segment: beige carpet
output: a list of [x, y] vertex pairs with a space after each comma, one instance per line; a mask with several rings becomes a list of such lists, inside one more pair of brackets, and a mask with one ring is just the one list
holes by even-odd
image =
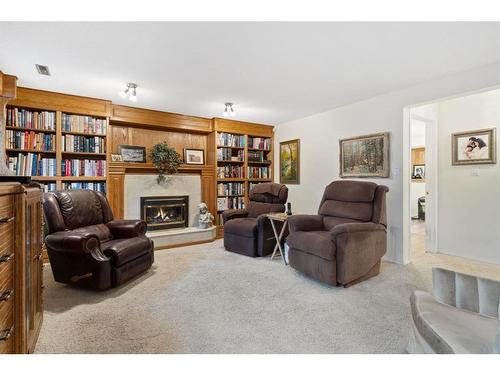
[[85, 291], [54, 282], [49, 267], [45, 268], [45, 319], [36, 349], [36, 353], [403, 353], [407, 344], [410, 313], [408, 299], [412, 289], [430, 289], [430, 265], [424, 257], [408, 266], [385, 263], [379, 276], [347, 289], [330, 287], [304, 277], [277, 259], [272, 261], [268, 258], [251, 258], [223, 251], [221, 240], [210, 244], [200, 245], [156, 252], [155, 265], [148, 273], [119, 288], [104, 292]]

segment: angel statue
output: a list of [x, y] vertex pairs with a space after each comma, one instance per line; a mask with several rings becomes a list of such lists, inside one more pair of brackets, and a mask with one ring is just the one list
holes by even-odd
[[199, 204], [199, 228], [205, 229], [211, 227], [213, 224], [214, 217], [208, 210], [207, 204], [203, 202]]

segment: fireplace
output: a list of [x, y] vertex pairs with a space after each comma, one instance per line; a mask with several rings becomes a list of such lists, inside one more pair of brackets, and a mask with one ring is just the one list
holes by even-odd
[[141, 213], [141, 219], [147, 222], [147, 228], [149, 231], [153, 230], [168, 229], [182, 227], [188, 227], [189, 203], [189, 196], [153, 196], [151, 197], [140, 197]]

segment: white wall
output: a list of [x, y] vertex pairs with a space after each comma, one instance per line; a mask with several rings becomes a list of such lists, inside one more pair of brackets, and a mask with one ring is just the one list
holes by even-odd
[[439, 252], [500, 264], [500, 164], [469, 166], [451, 166], [451, 133], [470, 130], [497, 127], [497, 145], [500, 132], [500, 90], [486, 92], [446, 101], [439, 103], [438, 138], [438, 161], [439, 165], [438, 174], [438, 246]]
[[[292, 204], [294, 213], [316, 213], [325, 186], [339, 177], [339, 139], [378, 132], [389, 131], [391, 135], [390, 164], [391, 178], [371, 180], [386, 185], [391, 189], [388, 195], [389, 244], [386, 259], [403, 263], [403, 178], [401, 174], [403, 166], [403, 109], [408, 106], [500, 84], [500, 62], [480, 68], [452, 75], [416, 86], [304, 118], [277, 125], [275, 134], [276, 146], [275, 160], [279, 160], [279, 142], [297, 138], [301, 139], [301, 185], [289, 185], [289, 200]], [[279, 163], [275, 163], [275, 176], [279, 181]]]

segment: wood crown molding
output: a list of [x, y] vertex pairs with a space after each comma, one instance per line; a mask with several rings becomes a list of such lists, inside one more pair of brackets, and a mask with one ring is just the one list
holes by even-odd
[[115, 123], [141, 127], [156, 128], [160, 130], [174, 130], [182, 132], [201, 133], [207, 134], [213, 131], [211, 120], [206, 118], [184, 115], [173, 113], [138, 108], [119, 105], [112, 105], [112, 110], [110, 120], [111, 124]]
[[217, 117], [212, 119], [213, 127], [213, 131], [226, 132], [247, 135], [255, 136], [259, 137], [272, 137], [274, 133], [274, 126], [270, 125], [261, 124], [228, 119], [218, 118]]
[[85, 115], [108, 117], [111, 110], [111, 101], [86, 97], [34, 89], [29, 88], [19, 87], [17, 91], [17, 98], [9, 103], [11, 105], [44, 110], [60, 111]]

